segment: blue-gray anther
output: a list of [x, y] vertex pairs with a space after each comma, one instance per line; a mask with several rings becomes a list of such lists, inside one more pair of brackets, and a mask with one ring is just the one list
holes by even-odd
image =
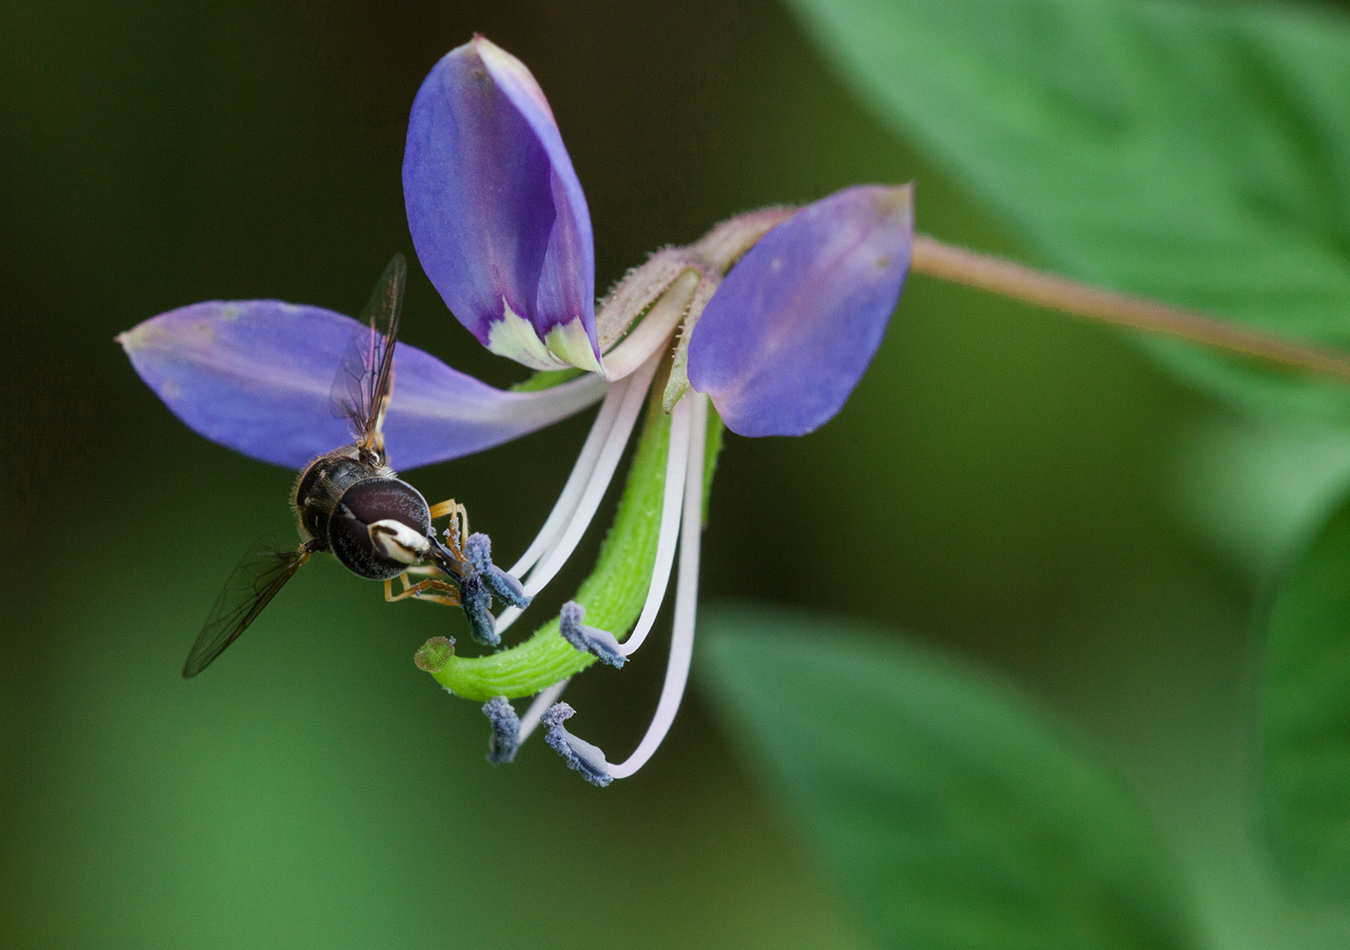
[[541, 722], [547, 727], [546, 742], [563, 757], [569, 766], [597, 787], [607, 787], [613, 780], [613, 776], [609, 774], [607, 762], [601, 749], [593, 744], [578, 738], [565, 729], [562, 723], [574, 714], [575, 710], [566, 702], [559, 702], [550, 707], [541, 718]]
[[500, 637], [495, 630], [495, 619], [490, 611], [491, 597], [480, 576], [476, 572], [466, 575], [460, 582], [461, 605], [470, 623], [471, 634], [477, 642], [494, 648], [500, 644]]
[[484, 582], [497, 597], [509, 605], [523, 610], [530, 605], [531, 599], [525, 592], [522, 584], [516, 577], [494, 565], [491, 558], [489, 536], [480, 532], [470, 536], [465, 545], [465, 554], [475, 569], [483, 578]]
[[595, 656], [602, 662], [617, 668], [623, 666], [627, 658], [620, 650], [620, 646], [617, 640], [611, 633], [582, 623], [585, 611], [583, 607], [574, 601], [568, 601], [560, 610], [560, 633], [567, 642], [580, 652], [588, 652]]
[[487, 760], [494, 765], [509, 763], [513, 761], [520, 745], [520, 720], [515, 710], [505, 696], [490, 699], [481, 709], [488, 718], [493, 728]]

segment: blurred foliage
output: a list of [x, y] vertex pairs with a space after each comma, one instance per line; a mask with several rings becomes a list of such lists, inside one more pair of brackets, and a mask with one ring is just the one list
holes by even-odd
[[1342, 505], [1281, 583], [1266, 624], [1267, 643], [1261, 705], [1263, 815], [1265, 828], [1282, 873], [1299, 891], [1319, 899], [1350, 901], [1350, 505]]
[[[791, 0], [826, 52], [879, 117], [921, 145], [1009, 226], [1039, 262], [1081, 279], [1222, 315], [1294, 337], [1339, 346], [1350, 345], [1345, 314], [1350, 308], [1350, 130], [1344, 91], [1350, 87], [1350, 20], [1323, 11], [1266, 5], [1225, 6], [1132, 0], [956, 0]], [[1343, 384], [1229, 359], [1195, 347], [1150, 340], [1150, 348], [1185, 376], [1231, 395], [1250, 409], [1295, 409], [1344, 424], [1350, 417], [1350, 399]]]
[[[1198, 307], [1311, 341], [1346, 345], [1350, 298], [1350, 116], [1343, 91], [1350, 83], [1350, 21], [1326, 11], [1260, 6], [1218, 8], [1174, 3], [961, 0], [939, 6], [904, 0], [793, 0], [817, 40], [880, 117], [919, 142], [1008, 222], [1035, 253], [1057, 268], [1085, 279]], [[1286, 875], [1304, 891], [1350, 896], [1350, 812], [1346, 811], [1347, 627], [1350, 623], [1350, 574], [1338, 518], [1282, 587], [1268, 633], [1266, 682], [1262, 705], [1264, 809], [1272, 847]], [[1310, 416], [1343, 425], [1347, 398], [1343, 384], [1230, 361], [1193, 347], [1151, 341], [1150, 348], [1176, 369], [1260, 411], [1298, 409], [1303, 431]], [[1271, 480], [1269, 495], [1291, 498], [1313, 516], [1344, 488], [1344, 434], [1331, 438], [1331, 475], [1301, 459], [1299, 472]], [[1244, 531], [1242, 506], [1225, 505], [1211, 523], [1236, 522], [1228, 537]]]
[[[716, 3], [163, 2], [16, 0], [0, 37], [0, 259], [11, 362], [5, 381], [4, 633], [0, 643], [0, 945], [18, 947], [602, 946], [865, 947], [864, 927], [818, 886], [820, 871], [691, 698], [661, 754], [637, 777], [597, 793], [536, 743], [508, 770], [485, 765], [486, 724], [473, 706], [440, 695], [410, 663], [417, 644], [462, 622], [435, 607], [380, 604], [378, 591], [327, 563], [307, 569], [226, 657], [189, 685], [176, 674], [201, 619], [240, 552], [260, 533], [290, 534], [289, 474], [236, 457], [186, 431], [139, 383], [110, 338], [150, 315], [200, 299], [273, 297], [354, 311], [392, 251], [410, 252], [399, 182], [404, 123], [416, 87], [438, 57], [479, 29], [529, 64], [547, 92], [592, 207], [601, 287], [661, 243], [694, 240], [710, 223], [757, 204], [809, 200], [858, 181], [918, 181], [921, 227], [943, 238], [1050, 264], [1058, 259], [968, 179], [958, 160], [857, 106], [786, 13], [768, 0]], [[1215, 947], [1308, 950], [1346, 945], [1348, 926], [1286, 901], [1255, 847], [1251, 799], [1254, 563], [1269, 565], [1322, 508], [1344, 470], [1333, 451], [1318, 480], [1258, 479], [1340, 437], [1317, 431], [1273, 443], [1230, 411], [1180, 387], [1114, 334], [916, 277], [871, 370], [840, 417], [806, 440], [729, 440], [712, 497], [703, 576], [706, 594], [755, 597], [879, 621], [1015, 679], [1127, 778], [1168, 838], [1204, 940]], [[488, 453], [414, 474], [425, 494], [463, 499], [502, 553], [521, 549], [543, 518], [583, 438], [584, 418]], [[592, 670], [568, 694], [587, 714], [587, 736], [608, 747], [635, 743], [653, 707], [664, 657], [645, 651], [620, 674]], [[448, 318], [433, 288], [415, 271], [405, 307], [404, 338], [500, 385], [518, 379]], [[1195, 493], [1226, 501], [1244, 531], [1213, 540], [1189, 510]], [[1097, 75], [1071, 34], [1059, 46], [1066, 89]], [[1215, 430], [1243, 437], [1208, 470]], [[1218, 122], [1247, 118], [1221, 96], [1205, 103]], [[1203, 488], [1177, 492], [1177, 472], [1213, 472]], [[1189, 158], [1157, 173], [1189, 182]]]
[[883, 632], [793, 611], [742, 606], [704, 611], [703, 631], [713, 639], [705, 660], [726, 725], [781, 790], [798, 821], [828, 860], [842, 897], [859, 908], [879, 946], [925, 950], [996, 950], [1033, 947], [1062, 950], [1180, 950], [1196, 945], [1166, 855], [1144, 812], [1118, 781], [1053, 732], [1026, 704], [1002, 689]]

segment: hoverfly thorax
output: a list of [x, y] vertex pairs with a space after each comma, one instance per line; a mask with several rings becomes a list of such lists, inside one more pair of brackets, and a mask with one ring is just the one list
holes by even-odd
[[362, 578], [380, 580], [396, 577], [410, 566], [425, 561], [430, 553], [432, 532], [430, 510], [424, 496], [409, 484], [396, 477], [381, 453], [353, 444], [316, 459], [299, 477], [293, 501], [303, 539], [313, 542], [317, 550], [331, 552], [341, 564]]
[[365, 458], [354, 443], [317, 458], [303, 471], [297, 480], [293, 501], [302, 536], [307, 541], [314, 540], [318, 545], [318, 550], [327, 550], [329, 522], [342, 497], [351, 486], [369, 478], [391, 476], [392, 472], [381, 458]]

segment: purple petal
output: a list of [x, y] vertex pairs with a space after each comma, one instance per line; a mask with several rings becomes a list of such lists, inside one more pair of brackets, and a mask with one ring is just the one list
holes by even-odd
[[[299, 470], [316, 457], [352, 441], [345, 420], [330, 415], [329, 393], [349, 339], [361, 325], [348, 317], [324, 309], [265, 300], [197, 303], [148, 320], [118, 337], [140, 376], [179, 418], [202, 435], [252, 457]], [[390, 465], [403, 470], [476, 452], [551, 424], [598, 400], [605, 384], [593, 375], [537, 393], [503, 392], [458, 372], [422, 350], [400, 343], [396, 349], [393, 393], [384, 428]]]
[[403, 168], [405, 201], [411, 234], [423, 268], [455, 316], [490, 350], [535, 368], [554, 369], [571, 365], [598, 372], [600, 355], [594, 317], [594, 256], [591, 226], [585, 198], [544, 94], [523, 63], [482, 37], [449, 53], [434, 67], [417, 94], [410, 118]]
[[802, 435], [822, 425], [839, 411], [865, 371], [881, 341], [909, 267], [912, 230], [912, 186], [855, 186], [809, 205], [767, 233], [728, 274], [696, 324], [689, 346], [688, 373], [693, 389], [709, 394], [727, 426], [743, 436]]

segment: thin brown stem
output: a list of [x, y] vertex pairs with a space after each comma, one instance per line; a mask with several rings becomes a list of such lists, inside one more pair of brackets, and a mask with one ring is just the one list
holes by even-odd
[[1230, 324], [1206, 315], [1084, 285], [1012, 262], [943, 243], [927, 235], [917, 234], [913, 238], [911, 266], [912, 271], [971, 286], [1089, 320], [1151, 332], [1161, 333], [1303, 370], [1332, 375], [1350, 382], [1350, 354], [1343, 355]]

